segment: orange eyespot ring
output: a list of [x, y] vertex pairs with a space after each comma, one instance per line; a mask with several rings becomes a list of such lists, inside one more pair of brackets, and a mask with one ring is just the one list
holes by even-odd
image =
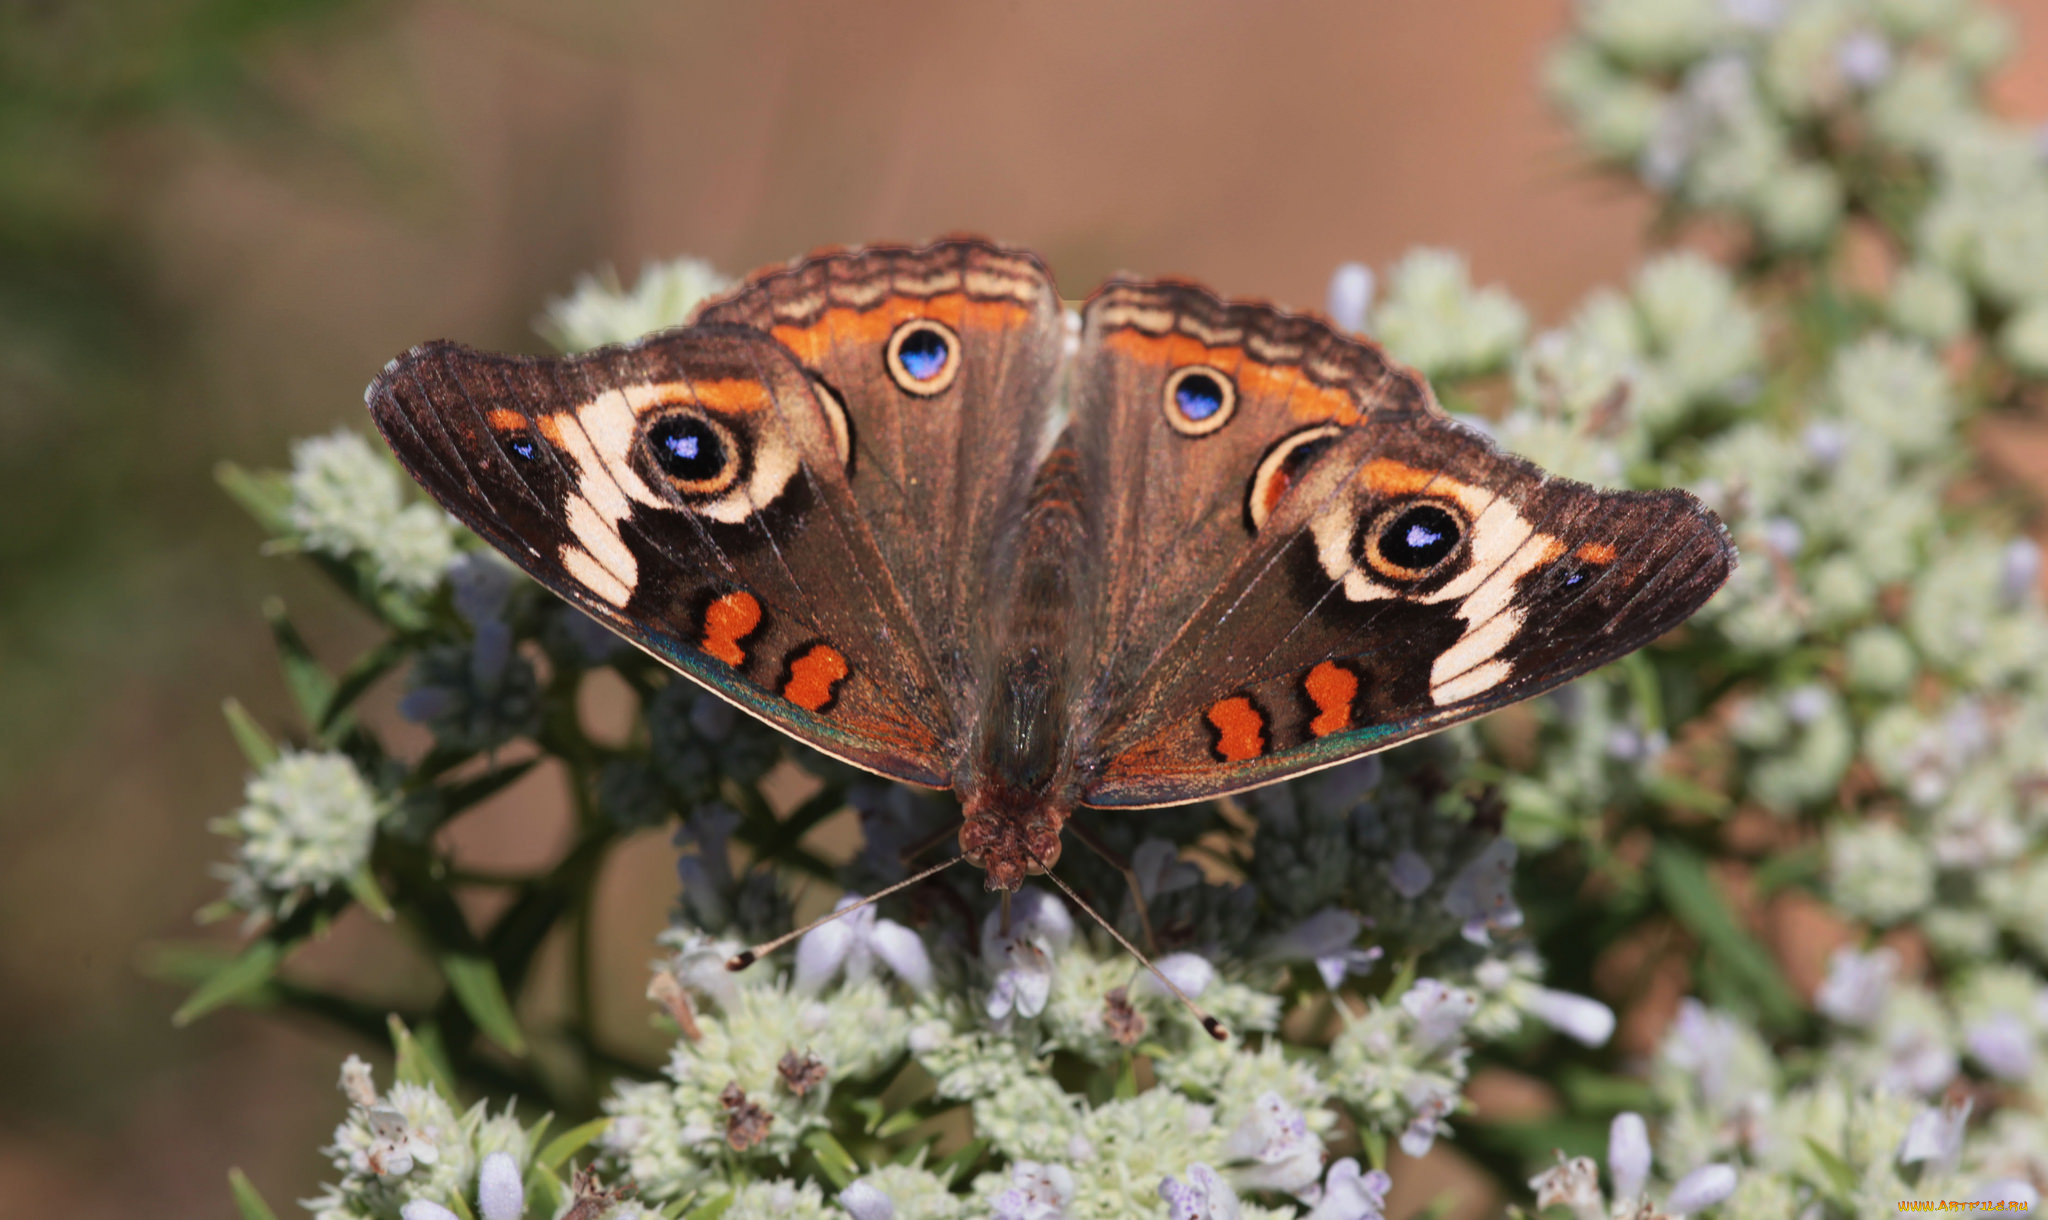
[[1199, 437], [1214, 433], [1226, 425], [1234, 413], [1237, 402], [1237, 390], [1231, 378], [1220, 370], [1208, 365], [1194, 364], [1175, 369], [1166, 380], [1162, 397], [1162, 408], [1169, 426], [1182, 436]]
[[1377, 574], [1403, 583], [1419, 581], [1441, 570], [1461, 552], [1470, 526], [1461, 507], [1450, 501], [1434, 499], [1412, 499], [1389, 506], [1380, 512], [1366, 529], [1361, 548], [1365, 560]]
[[962, 361], [961, 345], [957, 333], [943, 324], [927, 317], [905, 321], [891, 334], [885, 349], [885, 361], [891, 377], [904, 392], [921, 397], [937, 396], [950, 387], [958, 375]]
[[717, 496], [730, 489], [739, 478], [745, 453], [737, 436], [726, 425], [699, 411], [684, 408], [669, 411], [650, 423], [643, 433], [642, 442], [652, 462], [679, 494], [689, 497]]

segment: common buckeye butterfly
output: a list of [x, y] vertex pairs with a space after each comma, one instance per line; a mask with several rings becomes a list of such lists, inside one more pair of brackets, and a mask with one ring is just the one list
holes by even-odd
[[691, 679], [810, 746], [891, 778], [959, 793], [961, 851], [1006, 892], [1059, 859], [1061, 830], [1077, 806], [1143, 809], [1220, 796], [1330, 766], [1536, 695], [1641, 646], [1688, 618], [1728, 578], [1736, 555], [1716, 517], [1685, 491], [1609, 492], [1551, 476], [1442, 414], [1422, 377], [1319, 319], [1217, 297], [1194, 283], [1113, 279], [1070, 314], [1038, 257], [978, 240], [947, 240], [922, 249], [879, 247], [823, 254], [759, 273], [678, 329], [581, 355], [533, 360], [429, 342], [389, 364], [365, 394], [379, 428], [408, 471], [445, 507], [545, 585]]

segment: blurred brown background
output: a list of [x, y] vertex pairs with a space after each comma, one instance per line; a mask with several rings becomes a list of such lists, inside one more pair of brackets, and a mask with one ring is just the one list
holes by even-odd
[[[1621, 280], [1644, 249], [1645, 199], [1584, 169], [1535, 83], [1541, 52], [1568, 18], [1567, 0], [1339, 3], [756, 4], [155, 0], [116, 4], [16, 4], [0, 9], [0, 753], [0, 1216], [191, 1217], [230, 1215], [224, 1170], [243, 1165], [282, 1213], [323, 1176], [317, 1149], [340, 1114], [335, 1065], [357, 1046], [324, 1030], [231, 1014], [171, 1030], [176, 994], [137, 972], [145, 944], [196, 936], [190, 913], [217, 892], [206, 868], [223, 853], [204, 822], [237, 803], [243, 768], [216, 710], [233, 693], [273, 724], [287, 721], [257, 605], [278, 592], [336, 659], [362, 642], [364, 626], [290, 565], [257, 556], [258, 535], [212, 486], [214, 460], [281, 465], [289, 437], [361, 420], [360, 388], [389, 355], [429, 336], [537, 350], [530, 319], [582, 271], [693, 252], [734, 273], [825, 245], [975, 230], [1042, 251], [1075, 297], [1116, 269], [1198, 276], [1226, 292], [1314, 307], [1339, 260], [1384, 264], [1416, 242], [1451, 245], [1553, 322], [1589, 287]], [[657, 835], [619, 863], [611, 888], [607, 1022], [645, 1044], [640, 973], [674, 886], [668, 849]], [[553, 791], [539, 778], [464, 828], [479, 863], [530, 860], [554, 844]], [[2048, 115], [2048, 0], [2013, 2], [2024, 48], [1996, 84], [2002, 109]], [[380, 931], [344, 926], [309, 966], [408, 979], [403, 946]]]

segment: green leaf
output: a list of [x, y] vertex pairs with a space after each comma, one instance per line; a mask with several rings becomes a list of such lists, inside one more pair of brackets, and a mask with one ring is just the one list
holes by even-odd
[[288, 618], [282, 600], [274, 597], [264, 601], [262, 611], [271, 631], [287, 685], [308, 727], [318, 727], [333, 696], [334, 679], [317, 660], [305, 640]]
[[234, 739], [251, 767], [260, 770], [275, 762], [280, 753], [274, 741], [238, 701], [231, 697], [223, 703], [223, 711]]
[[1816, 1184], [1828, 1189], [1835, 1197], [1845, 1202], [1855, 1196], [1858, 1185], [1858, 1175], [1841, 1157], [1810, 1137], [1802, 1137], [1807, 1148], [1826, 1176], [1828, 1181]]
[[882, 1140], [892, 1139], [912, 1129], [925, 1120], [925, 1116], [915, 1109], [903, 1109], [888, 1117], [869, 1133]]
[[821, 1169], [837, 1188], [844, 1189], [860, 1176], [860, 1166], [829, 1130], [819, 1129], [806, 1136], [803, 1141], [804, 1146], [813, 1153]]
[[230, 1189], [242, 1220], [278, 1220], [275, 1214], [243, 1171], [238, 1168], [230, 1168], [228, 1175]]
[[1741, 928], [1699, 855], [1682, 845], [1668, 842], [1657, 845], [1650, 863], [1657, 888], [1668, 908], [1737, 979], [1768, 1023], [1781, 1028], [1797, 1023], [1801, 1012], [1800, 1003], [1767, 951]]
[[1752, 878], [1753, 884], [1759, 896], [1766, 896], [1795, 885], [1801, 885], [1817, 878], [1822, 874], [1825, 864], [1824, 852], [1819, 844], [1812, 844], [1772, 855], [1757, 866]]
[[184, 1027], [205, 1014], [228, 1004], [269, 1002], [272, 998], [269, 987], [285, 954], [285, 947], [267, 939], [254, 942], [200, 985], [175, 1012], [172, 1019], [174, 1026]]
[[565, 1199], [564, 1186], [554, 1174], [535, 1163], [529, 1167], [525, 1180], [527, 1190], [529, 1215], [551, 1216], [560, 1210]]
[[1560, 1071], [1557, 1082], [1574, 1112], [1604, 1114], [1618, 1113], [1624, 1110], [1649, 1111], [1655, 1107], [1651, 1087], [1647, 1082], [1582, 1067], [1570, 1066]]
[[377, 919], [384, 922], [391, 922], [395, 917], [395, 913], [369, 868], [365, 866], [350, 875], [347, 880], [347, 887], [356, 900]]
[[1388, 1152], [1387, 1139], [1385, 1133], [1377, 1129], [1360, 1124], [1358, 1134], [1371, 1168], [1384, 1170], [1387, 1164]]
[[1731, 811], [1732, 802], [1726, 795], [1704, 787], [1680, 776], [1662, 773], [1654, 773], [1642, 779], [1642, 787], [1645, 794], [1658, 803], [1682, 811], [1720, 817]]
[[736, 1197], [736, 1192], [729, 1192], [706, 1201], [688, 1213], [689, 1220], [718, 1220], [732, 1205]]
[[396, 1076], [402, 1083], [435, 1088], [444, 1097], [453, 1099], [452, 1073], [425, 1029], [417, 1036], [396, 1014], [387, 1017], [387, 1026], [396, 1054]]
[[473, 1212], [460, 1190], [445, 1196], [449, 1209], [455, 1213], [459, 1220], [475, 1220]]
[[558, 1135], [543, 1148], [535, 1162], [551, 1171], [559, 1170], [565, 1163], [603, 1133], [611, 1123], [611, 1118], [598, 1118], [572, 1128]]
[[290, 508], [292, 498], [288, 477], [280, 472], [253, 473], [228, 461], [215, 466], [216, 483], [270, 535], [281, 536], [291, 533]]
[[1121, 1100], [1135, 1099], [1138, 1093], [1138, 1084], [1136, 1072], [1136, 1057], [1126, 1052], [1115, 1083], [1114, 1098]]
[[488, 958], [479, 955], [454, 953], [445, 955], [440, 960], [441, 969], [459, 1003], [489, 1038], [511, 1054], [523, 1057], [527, 1052], [527, 1043], [504, 991], [495, 967]]

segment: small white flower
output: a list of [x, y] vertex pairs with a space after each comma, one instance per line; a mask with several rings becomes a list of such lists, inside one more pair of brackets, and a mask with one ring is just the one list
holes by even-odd
[[1611, 1184], [1617, 1203], [1626, 1202], [1642, 1197], [1652, 1164], [1652, 1153], [1646, 1124], [1641, 1114], [1625, 1110], [1611, 1121], [1607, 1164]]
[[1537, 1193], [1537, 1208], [1564, 1207], [1583, 1220], [1601, 1220], [1606, 1213], [1598, 1182], [1598, 1165], [1589, 1157], [1564, 1159], [1560, 1152], [1558, 1164], [1530, 1180], [1529, 1186]]
[[855, 1220], [895, 1220], [896, 1210], [894, 1202], [880, 1190], [865, 1180], [855, 1180], [836, 1196], [838, 1203]]
[[1529, 1012], [1553, 1028], [1585, 1046], [1596, 1047], [1605, 1045], [1615, 1031], [1616, 1019], [1613, 1010], [1607, 1005], [1589, 997], [1539, 986], [1533, 989], [1527, 1005]]
[[1071, 1172], [1064, 1166], [1024, 1160], [1011, 1166], [1011, 1185], [991, 1200], [993, 1211], [991, 1220], [1067, 1220], [1067, 1207], [1075, 1196], [1075, 1181]]
[[1187, 1171], [1188, 1180], [1185, 1184], [1171, 1176], [1166, 1177], [1158, 1188], [1160, 1196], [1168, 1203], [1170, 1220], [1240, 1220], [1241, 1212], [1239, 1201], [1229, 1185], [1206, 1164], [1195, 1162]]
[[1883, 946], [1867, 954], [1842, 946], [1831, 955], [1827, 977], [1815, 995], [1815, 1007], [1824, 1015], [1842, 1024], [1866, 1028], [1875, 1023], [1883, 1012], [1900, 965], [1899, 956], [1895, 950]]
[[1363, 331], [1376, 286], [1374, 274], [1364, 263], [1348, 262], [1340, 265], [1332, 275], [1326, 298], [1326, 313], [1336, 327], [1347, 332]]
[[1332, 1164], [1324, 1180], [1319, 1197], [1304, 1220], [1384, 1220], [1385, 1199], [1392, 1186], [1390, 1177], [1383, 1171], [1376, 1169], [1364, 1173], [1356, 1158], [1345, 1157]]
[[613, 271], [579, 277], [570, 295], [551, 301], [538, 328], [562, 350], [573, 352], [636, 339], [643, 335], [685, 323], [703, 301], [725, 290], [731, 282], [702, 259], [681, 258], [670, 261], [646, 263], [632, 289], [624, 288]]
[[1415, 1042], [1423, 1054], [1432, 1054], [1456, 1041], [1465, 1024], [1478, 1010], [1478, 998], [1469, 991], [1449, 986], [1434, 979], [1418, 979], [1401, 998], [1400, 1005], [1415, 1022]]
[[1224, 1141], [1223, 1157], [1234, 1165], [1229, 1171], [1235, 1185], [1246, 1190], [1270, 1190], [1295, 1194], [1310, 1187], [1321, 1177], [1324, 1154], [1322, 1140], [1309, 1131], [1305, 1114], [1270, 1090], [1259, 1097], [1245, 1117]]
[[342, 1065], [339, 1087], [353, 1106], [367, 1108], [376, 1105], [377, 1095], [371, 1065], [352, 1053]]
[[478, 1172], [477, 1194], [482, 1220], [520, 1220], [525, 1210], [525, 1196], [521, 1172], [515, 1159], [507, 1152], [492, 1152], [485, 1158]]
[[1336, 989], [1347, 975], [1367, 973], [1384, 951], [1377, 947], [1358, 949], [1355, 942], [1363, 928], [1363, 921], [1354, 913], [1331, 907], [1316, 913], [1289, 930], [1268, 939], [1263, 947], [1264, 955], [1277, 960], [1311, 960], [1328, 988]]
[[1468, 941], [1482, 945], [1490, 943], [1492, 933], [1521, 927], [1523, 916], [1513, 897], [1512, 884], [1517, 848], [1513, 841], [1504, 837], [1494, 840], [1462, 869], [1447, 888], [1443, 901], [1445, 911], [1463, 924], [1463, 934]]
[[229, 884], [228, 901], [249, 912], [288, 914], [307, 892], [323, 893], [366, 866], [384, 805], [346, 754], [287, 750], [247, 782], [243, 805], [230, 817], [213, 822], [214, 830], [240, 839], [234, 862], [223, 871]]
[[1927, 1163], [1943, 1173], [1953, 1167], [1963, 1152], [1965, 1128], [1973, 1106], [1972, 1100], [1966, 1099], [1960, 1104], [1925, 1108], [1915, 1115], [1897, 1150], [1897, 1159], [1903, 1164]]
[[1028, 1018], [1041, 1014], [1049, 997], [1054, 957], [1073, 940], [1073, 921], [1061, 902], [1036, 889], [1018, 890], [1010, 904], [1010, 928], [1006, 934], [1001, 929], [1002, 909], [991, 911], [981, 929], [981, 959], [995, 975], [985, 1009], [992, 1019], [1001, 1021], [1013, 1014]]
[[1723, 1164], [1708, 1164], [1692, 1171], [1679, 1180], [1665, 1201], [1664, 1208], [1674, 1217], [1682, 1217], [1723, 1201], [1734, 1192], [1738, 1184], [1737, 1171], [1731, 1166]]
[[[871, 976], [878, 960], [916, 992], [928, 991], [933, 981], [933, 968], [923, 942], [912, 929], [879, 917], [871, 904], [817, 927], [800, 939], [795, 964], [795, 989], [809, 995], [843, 972], [847, 983], [861, 982]], [[844, 910], [859, 901], [860, 895], [848, 894], [839, 899], [834, 910]]]
[[1399, 1147], [1410, 1157], [1419, 1158], [1427, 1154], [1437, 1138], [1445, 1129], [1444, 1119], [1458, 1106], [1457, 1090], [1417, 1077], [1404, 1091], [1404, 1097], [1414, 1108], [1415, 1113], [1399, 1137]]

